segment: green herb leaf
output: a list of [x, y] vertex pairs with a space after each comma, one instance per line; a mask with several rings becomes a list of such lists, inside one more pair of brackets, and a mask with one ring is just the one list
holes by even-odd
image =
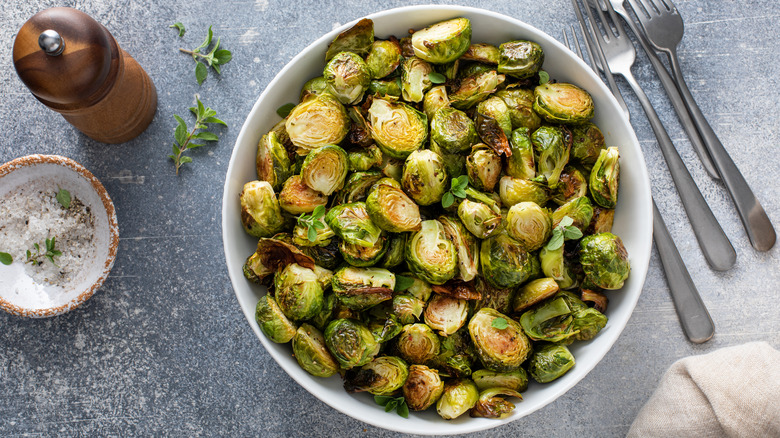
[[385, 406], [385, 412], [390, 412], [395, 409], [397, 405], [397, 401], [393, 399], [394, 400], [389, 401]]
[[434, 72], [432, 72], [428, 74], [428, 79], [434, 84], [441, 84], [445, 83], [447, 79], [444, 75]]
[[198, 133], [192, 138], [208, 141], [218, 141], [219, 137], [215, 134], [207, 131], [203, 131]]
[[454, 197], [452, 193], [451, 192], [447, 192], [443, 194], [442, 203], [442, 207], [447, 208], [449, 208], [454, 202]]
[[[204, 146], [204, 143], [195, 143], [194, 140], [211, 141], [218, 141], [219, 137], [214, 133], [206, 131], [197, 131], [207, 129], [207, 124], [219, 124], [226, 125], [225, 122], [215, 117], [216, 111], [204, 105], [196, 94], [196, 105], [189, 108], [190, 112], [197, 118], [191, 131], [187, 126], [186, 122], [179, 115], [174, 115], [177, 122], [177, 127], [174, 133], [176, 143], [173, 146], [173, 154], [168, 156], [174, 161], [177, 176], [180, 168], [184, 164], [192, 162], [191, 158], [183, 155], [184, 151]], [[199, 65], [204, 66], [203, 64], [199, 63]]]
[[178, 29], [178, 36], [182, 38], [185, 34], [186, 30], [184, 25], [180, 22], [177, 22], [169, 26], [169, 28], [174, 28]]
[[199, 62], [198, 61], [196, 65], [195, 72], [196, 78], [198, 85], [202, 85], [202, 84], [205, 80], [208, 74], [208, 70], [205, 64]]
[[402, 292], [408, 289], [413, 286], [415, 282], [413, 278], [408, 277], [400, 275], [395, 275], [395, 283], [394, 292]]
[[401, 399], [404, 400], [400, 402], [397, 408], [397, 412], [399, 416], [403, 417], [408, 419], [409, 415], [409, 410], [408, 406], [405, 401], [405, 399]]
[[11, 254], [3, 252], [0, 252], [0, 262], [4, 265], [11, 265], [13, 262], [13, 258]]
[[71, 204], [71, 197], [70, 192], [64, 189], [60, 188], [59, 189], [55, 197], [57, 201], [63, 208], [68, 209]]
[[541, 85], [546, 83], [549, 82], [550, 78], [549, 75], [546, 71], [542, 70], [541, 70], [538, 72], [539, 76], [539, 84]]
[[315, 227], [310, 227], [308, 228], [307, 237], [310, 242], [315, 242], [317, 239], [317, 231]]
[[564, 239], [563, 233], [559, 229], [555, 229], [552, 236], [547, 245], [546, 248], [551, 251], [559, 249], [563, 245]]
[[276, 112], [280, 117], [285, 118], [289, 115], [292, 110], [296, 105], [292, 103], [288, 103], [279, 107], [276, 111]]
[[577, 227], [572, 226], [568, 226], [563, 229], [563, 234], [565, 238], [566, 239], [571, 240], [575, 240], [580, 238], [584, 235], [583, 234]]
[[215, 61], [219, 64], [225, 64], [231, 60], [232, 60], [232, 54], [229, 50], [221, 49], [220, 50], [216, 50], [214, 53]]
[[508, 323], [506, 319], [501, 317], [497, 317], [499, 318], [494, 318], [491, 324], [492, 327], [498, 329], [502, 330], [507, 328], [508, 327]]
[[570, 226], [573, 224], [573, 220], [572, 218], [568, 216], [564, 216], [560, 222], [559, 221], [558, 227], [563, 228]]
[[212, 116], [209, 116], [203, 119], [203, 123], [210, 124], [220, 124], [224, 126], [227, 126], [226, 122], [222, 121], [222, 120]]
[[387, 396], [375, 395], [374, 398], [375, 403], [381, 406], [386, 406], [392, 399], [393, 401], [393, 397]]

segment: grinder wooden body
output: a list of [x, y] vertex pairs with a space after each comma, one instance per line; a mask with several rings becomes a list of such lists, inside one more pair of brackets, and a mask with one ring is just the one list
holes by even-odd
[[[23, 25], [14, 41], [13, 60], [18, 75], [36, 98], [49, 108], [61, 114], [70, 123], [92, 139], [107, 143], [120, 143], [128, 141], [142, 133], [152, 120], [156, 110], [157, 96], [153, 83], [147, 74], [133, 58], [121, 49], [107, 29], [83, 12], [71, 8], [57, 7], [39, 12]], [[47, 54], [38, 38], [47, 30], [53, 30], [60, 36], [64, 46], [59, 54]]]

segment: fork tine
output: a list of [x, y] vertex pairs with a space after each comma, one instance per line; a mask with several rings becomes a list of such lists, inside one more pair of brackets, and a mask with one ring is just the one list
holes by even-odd
[[606, 5], [606, 10], [611, 18], [612, 25], [617, 32], [617, 36], [620, 38], [627, 38], [627, 34], [623, 26], [618, 19], [617, 15], [609, 1], [602, 2]]
[[638, 0], [628, 0], [633, 10], [637, 15], [640, 20], [642, 20], [641, 14], [648, 18], [652, 18], [652, 15], [643, 2], [639, 2]]
[[[574, 44], [575, 44], [576, 52], [579, 58], [584, 60], [585, 59], [581, 50], [580, 43], [578, 39], [574, 25], [570, 25], [570, 28], [573, 36]], [[591, 67], [593, 68], [592, 64]]]

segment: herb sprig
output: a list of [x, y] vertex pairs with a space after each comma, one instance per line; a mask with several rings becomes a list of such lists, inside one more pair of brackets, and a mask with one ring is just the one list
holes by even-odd
[[325, 224], [320, 220], [325, 214], [325, 207], [322, 205], [318, 205], [310, 215], [302, 214], [297, 218], [298, 225], [299, 224], [307, 229], [307, 237], [310, 242], [315, 242], [317, 239], [317, 231], [325, 228]]
[[174, 161], [176, 170], [176, 175], [178, 175], [180, 167], [184, 164], [192, 162], [192, 158], [188, 156], [183, 155], [185, 151], [206, 145], [203, 143], [194, 143], [193, 140], [214, 141], [218, 141], [219, 137], [215, 134], [211, 132], [205, 131], [207, 124], [219, 124], [227, 126], [225, 122], [216, 117], [216, 111], [208, 107], [205, 107], [196, 95], [197, 106], [188, 108], [196, 117], [195, 123], [191, 131], [184, 120], [180, 116], [173, 114], [178, 123], [174, 133], [173, 154], [168, 156]]
[[[229, 62], [232, 58], [232, 53], [228, 50], [219, 48], [221, 41], [221, 36], [217, 41], [213, 48], [207, 53], [203, 53], [201, 50], [207, 51], [212, 42], [213, 36], [212, 25], [208, 30], [207, 36], [201, 45], [191, 50], [180, 48], [179, 50], [184, 53], [190, 54], [196, 63], [195, 74], [198, 84], [202, 85], [208, 74], [208, 67], [213, 68], [217, 74], [221, 74], [220, 66]], [[180, 30], [180, 36], [183, 36], [183, 24]], [[176, 22], [173, 26], [178, 28], [177, 24], [181, 24]]]
[[4, 265], [11, 265], [13, 262], [13, 258], [11, 254], [4, 252], [0, 252], [0, 262]]
[[565, 240], [573, 240], [581, 238], [583, 234], [577, 227], [573, 226], [573, 220], [570, 216], [565, 216], [554, 229], [551, 237], [546, 247], [547, 250], [557, 250], [562, 246]]
[[29, 263], [34, 266], [38, 266], [42, 265], [44, 261], [43, 259], [47, 259], [55, 266], [60, 267], [54, 262], [54, 257], [60, 256], [62, 255], [61, 251], [55, 249], [56, 241], [56, 237], [52, 237], [51, 239], [45, 239], [45, 251], [43, 251], [38, 243], [34, 243], [35, 254], [30, 250], [25, 251], [27, 258], [25, 263]]
[[466, 191], [465, 191], [469, 184], [469, 180], [467, 175], [463, 175], [452, 179], [451, 183], [451, 187], [449, 191], [444, 194], [442, 200], [442, 206], [446, 208], [450, 207], [455, 201], [456, 197], [463, 199], [467, 197]]
[[385, 412], [390, 412], [395, 409], [399, 416], [404, 418], [408, 418], [409, 413], [409, 409], [404, 397], [396, 397], [376, 395], [375, 394], [374, 399], [375, 403], [385, 408]]

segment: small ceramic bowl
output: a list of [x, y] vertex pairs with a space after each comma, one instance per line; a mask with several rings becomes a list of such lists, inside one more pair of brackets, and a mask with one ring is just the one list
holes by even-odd
[[[51, 187], [54, 192], [61, 188], [66, 188], [74, 199], [78, 199], [93, 214], [94, 234], [91, 240], [92, 249], [78, 271], [73, 273], [63, 285], [56, 285], [34, 279], [30, 272], [31, 265], [17, 259], [10, 265], [0, 264], [0, 308], [15, 315], [36, 318], [56, 316], [74, 309], [90, 298], [103, 283], [113, 266], [118, 246], [118, 226], [114, 206], [106, 190], [97, 178], [80, 164], [66, 157], [51, 155], [29, 155], [11, 161], [0, 166], [0, 202], [8, 202], [9, 196], [29, 186]], [[9, 248], [0, 248], [0, 251], [9, 252]]]

